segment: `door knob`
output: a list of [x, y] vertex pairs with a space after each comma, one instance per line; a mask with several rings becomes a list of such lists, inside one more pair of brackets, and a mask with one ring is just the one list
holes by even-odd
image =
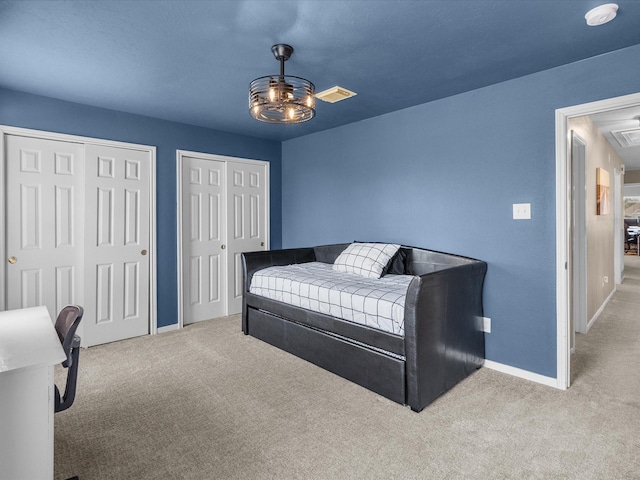
[[15, 264], [17, 262], [17, 258], [14, 256], [12, 256], [8, 258], [8, 262], [11, 264]]
[[141, 254], [144, 255], [142, 256], [147, 255], [147, 250], [145, 249], [144, 248], [141, 252]]
[[221, 245], [221, 249], [223, 249], [223, 250], [227, 247], [224, 245], [225, 244]]

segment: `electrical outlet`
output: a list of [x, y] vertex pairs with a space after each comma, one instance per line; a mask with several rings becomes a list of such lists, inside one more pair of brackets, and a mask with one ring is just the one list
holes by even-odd
[[513, 219], [531, 219], [531, 203], [522, 203], [520, 204], [513, 204]]
[[486, 333], [491, 333], [491, 318], [486, 317], [482, 317], [483, 321], [483, 331]]
[[609, 280], [608, 276], [603, 276], [603, 281], [605, 284], [609, 282]]

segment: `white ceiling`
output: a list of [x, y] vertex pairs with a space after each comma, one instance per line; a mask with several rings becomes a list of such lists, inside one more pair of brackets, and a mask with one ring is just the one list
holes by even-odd
[[590, 117], [602, 134], [606, 137], [608, 141], [621, 157], [625, 166], [625, 171], [640, 170], [640, 141], [632, 146], [622, 146], [621, 144], [612, 132], [630, 130], [637, 130], [635, 137], [640, 137], [640, 105], [631, 107], [615, 110], [592, 115]]

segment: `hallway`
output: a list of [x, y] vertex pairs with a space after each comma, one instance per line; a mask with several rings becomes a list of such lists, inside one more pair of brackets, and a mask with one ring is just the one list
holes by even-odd
[[640, 372], [636, 371], [640, 355], [640, 256], [624, 256], [625, 276], [623, 283], [617, 287], [617, 291], [587, 334], [576, 334], [576, 351], [571, 360], [571, 389], [582, 388], [597, 390], [602, 394], [609, 396], [611, 401], [628, 405], [640, 409]]

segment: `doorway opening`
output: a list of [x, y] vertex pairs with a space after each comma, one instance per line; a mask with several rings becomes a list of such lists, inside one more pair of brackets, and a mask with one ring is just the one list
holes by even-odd
[[[570, 384], [570, 361], [573, 333], [573, 326], [571, 321], [575, 286], [579, 279], [575, 278], [575, 253], [572, 235], [573, 222], [571, 217], [573, 196], [573, 172], [571, 162], [572, 133], [569, 127], [569, 120], [573, 118], [592, 115], [640, 105], [640, 93], [560, 109], [556, 110], [556, 278], [557, 334], [557, 388], [566, 389]], [[578, 274], [586, 276], [586, 271]], [[618, 270], [614, 276], [618, 277]]]

